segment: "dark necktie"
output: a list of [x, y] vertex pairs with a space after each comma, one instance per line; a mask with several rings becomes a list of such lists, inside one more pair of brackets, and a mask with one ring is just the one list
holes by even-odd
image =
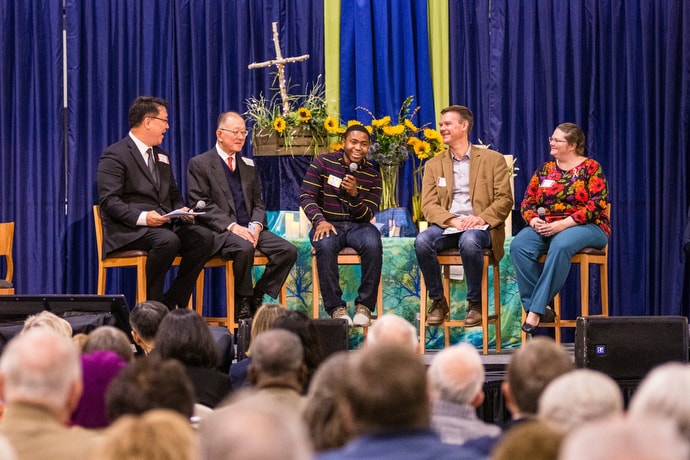
[[157, 186], [158, 184], [158, 179], [157, 170], [153, 154], [153, 150], [154, 149], [151, 148], [147, 149], [148, 157], [148, 168], [150, 172], [153, 179], [155, 185]]

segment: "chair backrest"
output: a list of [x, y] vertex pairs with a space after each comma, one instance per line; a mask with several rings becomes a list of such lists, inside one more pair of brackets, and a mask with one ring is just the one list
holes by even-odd
[[102, 258], [102, 247], [103, 237], [102, 220], [100, 212], [100, 205], [93, 205], [93, 214], [95, 230], [98, 258], [99, 262]]
[[13, 269], [14, 271], [12, 254], [13, 246], [13, 239], [15, 223], [13, 222], [9, 222], [5, 223], [0, 223], [0, 256], [4, 256], [6, 259], [6, 264], [7, 268], [4, 280], [11, 284], [13, 277]]

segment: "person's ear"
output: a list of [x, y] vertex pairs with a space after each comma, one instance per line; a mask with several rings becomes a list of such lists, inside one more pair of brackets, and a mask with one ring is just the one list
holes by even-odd
[[481, 406], [485, 398], [485, 394], [483, 390], [481, 390], [475, 397], [471, 402], [471, 406], [476, 408], [477, 407]]

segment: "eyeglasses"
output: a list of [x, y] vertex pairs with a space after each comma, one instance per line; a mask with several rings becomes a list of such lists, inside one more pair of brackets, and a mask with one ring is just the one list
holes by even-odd
[[224, 128], [218, 128], [219, 130], [227, 132], [234, 136], [238, 136], [245, 137], [248, 135], [248, 132], [246, 131], [232, 130]]
[[157, 119], [167, 124], [169, 124], [169, 123], [168, 119], [163, 118], [155, 116], [150, 116], [147, 118], [152, 118]]
[[549, 137], [548, 139], [549, 143], [554, 142], [559, 143], [563, 143], [568, 141], [564, 139], [553, 138], [555, 137]]

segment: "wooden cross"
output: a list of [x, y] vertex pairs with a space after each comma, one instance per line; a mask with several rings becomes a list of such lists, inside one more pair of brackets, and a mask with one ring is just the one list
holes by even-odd
[[279, 86], [283, 107], [283, 116], [287, 116], [289, 112], [289, 105], [284, 67], [286, 63], [300, 62], [310, 58], [309, 54], [302, 55], [297, 57], [293, 57], [283, 58], [281, 52], [278, 33], [277, 22], [272, 23], [273, 38], [276, 54], [276, 59], [258, 63], [253, 63], [248, 66], [248, 69], [265, 68], [263, 67], [277, 66], [279, 81]]

